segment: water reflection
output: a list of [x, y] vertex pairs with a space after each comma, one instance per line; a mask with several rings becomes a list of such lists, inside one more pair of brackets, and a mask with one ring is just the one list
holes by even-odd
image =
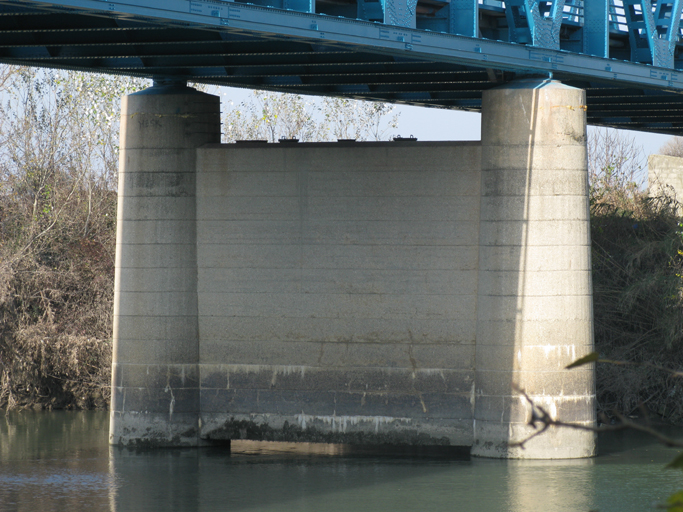
[[595, 459], [575, 459], [577, 460], [553, 461], [530, 460], [524, 461], [509, 461], [506, 468], [507, 477], [507, 505], [506, 510], [513, 512], [526, 512], [534, 510], [563, 511], [587, 511], [596, 509], [595, 499], [596, 491], [593, 480]]
[[43, 511], [82, 510], [109, 510], [110, 491], [115, 484], [109, 472], [107, 449], [102, 442], [108, 428], [107, 415], [89, 415], [60, 412], [51, 413], [24, 411], [0, 415], [0, 510], [39, 510]]
[[632, 511], [655, 510], [653, 504], [663, 502], [668, 494], [683, 486], [682, 474], [661, 469], [673, 456], [673, 452], [631, 433], [600, 440], [604, 455], [595, 459], [567, 461], [509, 461], [470, 459], [459, 454], [395, 452], [380, 453], [327, 445], [304, 446], [263, 443], [235, 443], [232, 452], [216, 447], [194, 450], [169, 450], [138, 452], [107, 447], [107, 413], [21, 413], [5, 414], [0, 422], [0, 510], [81, 511], [104, 511], [115, 512], [173, 510], [210, 512], [219, 511], [378, 511], [504, 511], [519, 512], [533, 510], [572, 511]]

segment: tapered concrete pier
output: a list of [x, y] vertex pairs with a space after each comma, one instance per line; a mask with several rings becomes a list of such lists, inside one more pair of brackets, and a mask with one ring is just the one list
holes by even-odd
[[154, 87], [124, 98], [122, 106], [114, 316], [114, 342], [110, 442], [114, 444], [191, 446], [199, 444], [199, 406], [197, 292], [195, 173], [196, 149], [203, 144], [220, 141], [220, 103], [218, 97], [201, 93], [180, 83], [155, 83]]
[[556, 419], [591, 426], [595, 423], [593, 368], [586, 367], [568, 371], [564, 366], [593, 350], [591, 269], [586, 144], [585, 92], [551, 80], [525, 80], [485, 92], [483, 97], [480, 243], [475, 372], [476, 386], [473, 454], [477, 456], [519, 458], [575, 458], [595, 455], [595, 434], [586, 431], [554, 428], [529, 442], [524, 449], [509, 446], [533, 434], [534, 429], [527, 425], [531, 417], [531, 406], [514, 388], [519, 387]]

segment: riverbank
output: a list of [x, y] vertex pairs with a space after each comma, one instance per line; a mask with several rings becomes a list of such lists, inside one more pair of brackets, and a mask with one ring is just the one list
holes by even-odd
[[629, 198], [612, 197], [604, 200], [594, 193], [591, 206], [591, 228], [595, 334], [596, 348], [602, 359], [625, 362], [629, 364], [598, 364], [596, 385], [599, 412], [611, 417], [614, 410], [623, 414], [642, 416], [652, 414], [674, 424], [683, 423], [683, 380], [670, 372], [683, 369], [683, 226], [678, 202], [667, 196], [651, 198], [643, 194], [636, 194]]

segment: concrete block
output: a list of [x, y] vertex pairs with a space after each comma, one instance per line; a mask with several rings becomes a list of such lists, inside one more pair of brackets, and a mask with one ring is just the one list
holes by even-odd
[[179, 269], [196, 268], [196, 253], [197, 249], [196, 244], [192, 243], [184, 244], [158, 244], [154, 243], [128, 244], [117, 243], [116, 248], [116, 258], [118, 268], [163, 269], [177, 268]]
[[224, 421], [226, 420], [226, 414], [230, 416], [238, 414], [252, 415], [258, 412], [258, 390], [245, 390], [209, 388], [211, 389], [201, 389], [200, 394], [201, 414], [221, 413]]
[[204, 168], [252, 171], [268, 170], [275, 171], [287, 171], [292, 168], [303, 167], [314, 170], [343, 171], [350, 169], [370, 169], [374, 172], [394, 172], [393, 162], [401, 162], [404, 168], [440, 170], [470, 170], [478, 167], [481, 156], [480, 142], [428, 143], [418, 144], [424, 151], [415, 152], [415, 146], [401, 147], [393, 143], [377, 142], [357, 144], [348, 146], [331, 143], [317, 143], [299, 144], [291, 148], [273, 144], [259, 145], [259, 147], [232, 144], [200, 148], [198, 155]]
[[345, 221], [326, 222], [315, 218], [304, 220], [234, 220], [230, 221], [208, 220], [199, 221], [197, 225], [197, 237], [200, 244], [232, 244], [249, 243], [254, 244], [339, 245], [435, 246], [474, 246], [478, 244], [479, 227], [478, 222], [468, 221], [369, 221], [365, 222]]
[[593, 368], [588, 369], [576, 368], [578, 369], [555, 371], [531, 371], [523, 370], [510, 372], [509, 370], [476, 370], [475, 374], [477, 395], [494, 396], [513, 396], [517, 394], [513, 386], [523, 390], [534, 390], [535, 396], [563, 396], [567, 397], [586, 396], [595, 395], [593, 378], [594, 372]]
[[169, 420], [176, 414], [196, 414], [199, 409], [199, 388], [181, 388], [173, 389], [167, 386], [162, 388], [146, 388], [118, 387], [112, 388], [112, 410], [118, 412], [138, 413], [142, 412], [166, 414]]
[[542, 219], [546, 221], [557, 221], [576, 220], [585, 222], [589, 220], [589, 203], [587, 194], [577, 195], [547, 196], [543, 195], [535, 196], [489, 196], [481, 198], [481, 220], [486, 221], [524, 221], [528, 219]]
[[358, 318], [349, 319], [327, 318], [291, 318], [251, 317], [199, 316], [202, 343], [223, 341], [244, 342], [247, 346], [253, 341], [296, 341], [354, 343], [366, 343], [460, 344], [474, 345], [477, 325], [475, 318], [447, 319], [420, 319], [410, 318], [405, 320]]
[[246, 364], [296, 366], [319, 366], [324, 350], [324, 343], [311, 341], [253, 341], [247, 344], [242, 341], [233, 341], [229, 339], [221, 340], [205, 340], [202, 336], [202, 342], [200, 346], [200, 364]]
[[522, 246], [518, 245], [502, 246], [487, 246], [479, 252], [479, 270], [484, 271], [526, 271], [530, 272], [549, 271], [591, 271], [590, 246], [586, 245], [584, 250], [576, 250], [577, 245], [566, 245], [548, 245]]
[[382, 222], [407, 223], [409, 228], [411, 223], [478, 221], [479, 197], [471, 196], [452, 196], [433, 198], [399, 196], [357, 197], [294, 196], [266, 196], [257, 194], [250, 196], [239, 196], [226, 199], [210, 197], [200, 199], [199, 221], [270, 221], [287, 222], [309, 220], [318, 224], [331, 223], [365, 223]]
[[138, 388], [169, 388], [173, 389], [188, 388], [198, 388], [200, 383], [198, 364], [149, 364], [115, 363], [114, 367], [118, 370], [113, 381], [115, 387]]
[[247, 389], [317, 391], [341, 391], [355, 393], [401, 393], [405, 394], [426, 393], [470, 394], [474, 381], [473, 373], [469, 370], [389, 368], [329, 368], [310, 366], [254, 365], [206, 364], [200, 366], [202, 377], [202, 388], [237, 389]]
[[[521, 441], [531, 436], [535, 431], [532, 427], [522, 424], [506, 424], [477, 420], [474, 439], [472, 447], [472, 455], [481, 457], [525, 459], [566, 459], [592, 457], [597, 454], [597, 434], [589, 431], [552, 427], [541, 436], [537, 437], [526, 444], [524, 449], [517, 447], [510, 447], [510, 443]], [[587, 421], [583, 424], [588, 427], [593, 425], [594, 421]]]
[[304, 414], [326, 416], [331, 416], [335, 414], [336, 400], [338, 393], [331, 391], [312, 391], [276, 390], [258, 390], [256, 404], [252, 404], [248, 412], [281, 415], [289, 415]]
[[[489, 345], [477, 345], [476, 360], [474, 367], [479, 371], [489, 370], [494, 371], [506, 371], [511, 372], [510, 381], [513, 377], [512, 372], [516, 370], [541, 372], [552, 371], [568, 372], [571, 370], [565, 370], [566, 366], [593, 351], [592, 338], [581, 345], [577, 344], [565, 343], [561, 340], [549, 340], [545, 343], [521, 345], [516, 347], [508, 346], [494, 350], [496, 347]], [[532, 394], [536, 390], [529, 389]], [[591, 365], [585, 367], [591, 370]]]
[[479, 198], [472, 196], [452, 196], [432, 198], [402, 196], [348, 197], [314, 197], [308, 196], [306, 215], [319, 221], [336, 222], [341, 221], [366, 222], [381, 221], [404, 222], [436, 222], [440, 221], [463, 222], [472, 222], [478, 220], [479, 205]]
[[195, 220], [167, 220], [159, 219], [157, 220], [119, 220], [117, 223], [117, 243], [124, 244], [148, 244], [153, 243], [171, 245], [183, 245], [195, 243]]
[[183, 292], [196, 293], [197, 283], [197, 279], [196, 270], [185, 268], [121, 268], [116, 277], [114, 289], [115, 292]]
[[[333, 222], [320, 221], [316, 218], [308, 219], [302, 229], [302, 235], [304, 243], [315, 244], [363, 245], [418, 246], [473, 246], [478, 244], [478, 200], [471, 204], [472, 213], [460, 220], [437, 220], [425, 221], [414, 218], [409, 220], [351, 221], [342, 220]], [[455, 260], [452, 265], [458, 265]]]
[[174, 317], [196, 317], [197, 313], [197, 297], [195, 293], [188, 293], [188, 291], [173, 292], [171, 291], [159, 291], [139, 292], [119, 291], [120, 302], [117, 309], [120, 316], [140, 316], [161, 317], [165, 316]]
[[649, 194], [652, 198], [663, 194], [672, 197], [680, 202], [683, 200], [683, 159], [677, 157], [653, 154], [648, 157], [648, 172]]
[[565, 86], [557, 82], [550, 81], [539, 87], [531, 87], [527, 89], [504, 86], [490, 90], [482, 99], [482, 111], [487, 112], [482, 118], [482, 145], [509, 145], [532, 146], [534, 151], [545, 145], [552, 147], [577, 145], [585, 147], [586, 139], [585, 104], [585, 91]]
[[288, 160], [284, 158], [283, 147], [272, 145], [258, 145], [258, 148], [235, 144], [224, 144], [198, 148], [197, 153], [197, 166], [203, 173], [210, 172], [242, 172], [246, 173], [261, 172], [275, 173], [284, 172], [291, 172], [290, 164]]
[[408, 271], [371, 269], [340, 269], [333, 273], [323, 269], [284, 269], [242, 268], [217, 270], [209, 268], [200, 268], [198, 274], [199, 293], [219, 293], [223, 292], [238, 293], [310, 293], [314, 294], [363, 293], [371, 294], [438, 295], [475, 295], [477, 287], [477, 273], [470, 270], [454, 270], [446, 272], [441, 270]]
[[220, 143], [220, 98], [195, 91], [195, 94], [182, 93], [173, 95], [130, 95], [123, 98], [121, 132], [122, 147], [128, 149], [145, 149], [178, 148], [194, 149], [205, 143]]
[[455, 419], [466, 419], [471, 417], [471, 406], [469, 396], [439, 394], [403, 394], [381, 393], [377, 394], [367, 393], [354, 393], [336, 392], [335, 397], [334, 411], [336, 416], [372, 416], [389, 417]]
[[228, 439], [242, 439], [295, 442], [339, 443], [365, 445], [456, 446], [469, 446], [472, 442], [471, 420], [442, 419], [430, 418], [426, 419], [398, 418], [375, 416], [316, 416], [304, 414], [288, 415], [256, 415], [230, 414], [227, 420], [224, 414], [202, 413], [202, 438], [215, 440]]
[[480, 242], [482, 246], [516, 245], [521, 246], [571, 246], [586, 247], [590, 245], [590, 224], [585, 220], [554, 220], [530, 219], [525, 221], [482, 221], [480, 225]]
[[479, 280], [478, 294], [482, 296], [504, 296], [523, 295], [527, 297], [534, 296], [539, 297], [548, 296], [569, 295], [584, 296], [592, 294], [591, 272], [587, 270], [520, 271], [519, 271], [508, 270], [504, 271], [490, 271], [483, 273]]
[[197, 338], [197, 322], [188, 320], [196, 316], [136, 316], [118, 315], [120, 318], [115, 318], [114, 328], [115, 340], [137, 343], [142, 343], [142, 340], [148, 339], [157, 342], [167, 342], [169, 348], [181, 345], [183, 340]]
[[142, 360], [153, 360], [161, 364], [183, 364], [187, 361], [193, 360], [197, 358], [197, 349], [196, 347], [197, 339], [196, 334], [194, 336], [179, 340], [175, 339], [163, 340], [159, 340], [144, 338], [134, 340], [130, 339], [120, 340], [115, 341], [113, 350], [117, 363], [124, 364], [135, 364]]
[[436, 344], [426, 344], [422, 345], [415, 345], [407, 349], [408, 355], [411, 362], [411, 366], [415, 368], [447, 368], [459, 370], [470, 370], [474, 368], [475, 349], [474, 345], [460, 344], [456, 345]]
[[298, 196], [270, 196], [256, 195], [247, 197], [243, 196], [231, 197], [227, 200], [212, 198], [205, 198], [200, 201], [201, 207], [199, 220], [203, 221], [207, 220], [232, 221], [272, 221], [285, 222], [299, 221], [303, 212], [301, 200]]
[[137, 197], [125, 197], [125, 204], [119, 204], [118, 217], [117, 221], [138, 221], [142, 220], [151, 221], [171, 221], [193, 219], [195, 218], [195, 200], [191, 197], [149, 197], [139, 196]]
[[[476, 304], [471, 296], [411, 295], [413, 296], [380, 294], [319, 294], [307, 293], [286, 294], [264, 293], [219, 293], [215, 294], [204, 292], [199, 307], [199, 314], [203, 316], [249, 316], [297, 318], [301, 317], [324, 318], [376, 318], [380, 319], [441, 318], [449, 319], [470, 318], [475, 315]], [[130, 308], [140, 307], [136, 305]]]
[[296, 269], [301, 267], [303, 247], [295, 244], [254, 244], [244, 243], [222, 244], [210, 244], [204, 243], [200, 240], [197, 249], [198, 267], [208, 269], [221, 269], [240, 268], [263, 269]]
[[[457, 268], [461, 270], [476, 269], [478, 265], [478, 256], [479, 250], [476, 245], [457, 245], [447, 247], [441, 246], [431, 247], [419, 246], [399, 247], [355, 246], [351, 247], [337, 246], [313, 246], [307, 247], [303, 255], [303, 265], [312, 268], [325, 268], [329, 269], [348, 268], [420, 270], [433, 269], [450, 269], [454, 267], [453, 261], [457, 261]], [[475, 228], [464, 223], [463, 229]]]
[[[586, 148], [581, 146], [563, 146], [559, 144], [551, 145], [545, 147], [536, 145], [530, 152], [528, 144], [503, 146], [489, 145], [483, 146], [482, 171], [486, 179], [481, 181], [487, 185], [482, 187], [482, 195], [488, 195], [488, 188], [491, 184], [492, 173], [500, 173], [501, 182], [506, 185], [514, 183], [514, 179], [506, 179], [502, 177], [511, 172], [510, 178], [515, 175], [519, 178], [518, 185], [522, 186], [513, 190], [524, 190], [533, 195], [539, 193], [548, 194], [553, 187], [548, 178], [555, 175], [559, 180], [555, 187], [558, 194], [573, 193], [581, 187], [587, 187], [587, 180], [585, 176]], [[581, 180], [577, 174], [585, 174]]]
[[[229, 221], [223, 220], [212, 220], [202, 219], [197, 222], [197, 238], [199, 245], [211, 245], [216, 244], [226, 246], [243, 245], [300, 245], [304, 240], [305, 227], [300, 219], [290, 220], [233, 220]], [[254, 252], [258, 252], [258, 248], [254, 248]]]
[[593, 323], [592, 319], [570, 319], [525, 321], [522, 326], [517, 319], [491, 320], [477, 324], [477, 343], [484, 345], [510, 346], [543, 345], [550, 343], [560, 343], [579, 346], [591, 344], [593, 339]]
[[322, 198], [363, 197], [370, 199], [382, 197], [442, 198], [455, 197], [479, 197], [480, 175], [477, 166], [461, 170], [440, 170], [417, 167], [413, 170], [407, 169], [402, 165], [393, 172], [376, 173], [371, 170], [355, 169], [350, 168], [335, 172], [317, 171], [308, 173], [306, 187], [309, 196]]
[[[146, 411], [134, 412], [122, 412], [112, 408], [110, 415], [110, 427], [109, 444], [134, 448], [165, 447], [195, 447], [200, 445], [199, 432], [199, 419], [196, 412], [186, 413], [175, 413], [171, 415], [166, 412], [158, 413]], [[113, 397], [117, 396], [113, 392]]]
[[[531, 418], [531, 407], [524, 397], [518, 394], [510, 396], [490, 396], [477, 394], [475, 404], [475, 416], [478, 421], [490, 422], [527, 424]], [[566, 396], [529, 395], [535, 405], [543, 407], [553, 418], [568, 422], [586, 423], [595, 420], [595, 395]]]
[[[218, 165], [209, 167], [205, 160], [198, 160], [197, 177], [197, 195], [199, 204], [205, 205], [215, 203], [228, 202], [234, 198], [241, 197], [260, 197], [264, 198], [289, 197], [295, 197], [299, 195], [299, 172], [275, 172], [269, 171], [267, 166], [260, 170], [245, 172], [235, 168], [229, 169]], [[199, 149], [197, 154], [202, 154], [206, 149]]]
[[427, 170], [422, 166], [407, 170], [403, 165], [392, 172], [375, 172], [370, 168], [345, 168], [335, 171], [324, 169], [313, 171], [304, 166], [279, 172], [271, 172], [265, 164], [263, 168], [245, 172], [240, 169], [229, 169], [216, 166], [199, 168], [197, 183], [198, 197], [229, 199], [236, 197], [271, 197], [307, 195], [311, 197], [329, 198], [356, 197], [374, 198], [383, 197], [421, 197], [425, 198], [470, 196], [479, 197], [480, 177], [478, 166], [460, 170]]
[[376, 367], [387, 368], [472, 370], [474, 366], [474, 345], [430, 345], [387, 343], [331, 343], [300, 341], [255, 341], [246, 346], [243, 342], [226, 340], [219, 342], [202, 342], [200, 349], [200, 362], [205, 363], [290, 366], [306, 366], [348, 368], [361, 368]]
[[330, 271], [338, 269], [378, 269], [416, 271], [439, 269], [477, 270], [478, 265], [479, 249], [476, 245], [448, 246], [410, 246], [404, 247], [364, 245], [345, 246], [339, 245], [318, 245], [214, 244], [205, 244], [201, 243], [198, 247], [199, 266], [206, 268], [290, 268], [326, 269]]
[[194, 196], [196, 189], [195, 171], [196, 167], [196, 155], [194, 151], [175, 147], [168, 147], [164, 148], [144, 149], [121, 148], [119, 162], [120, 171], [119, 178], [119, 192], [123, 191], [125, 196]]
[[[411, 361], [413, 350], [410, 345], [393, 343], [369, 343], [322, 343], [318, 352], [317, 365], [342, 368], [365, 367], [400, 368], [413, 368], [413, 361]], [[425, 365], [425, 362], [421, 361], [414, 367], [429, 368], [434, 367]], [[462, 347], [453, 347], [453, 351], [462, 353]], [[428, 361], [432, 364], [437, 361]]]
[[518, 321], [579, 320], [592, 320], [592, 304], [591, 295], [581, 295], [511, 296], [479, 295], [477, 314], [480, 322], [496, 321], [517, 319]]

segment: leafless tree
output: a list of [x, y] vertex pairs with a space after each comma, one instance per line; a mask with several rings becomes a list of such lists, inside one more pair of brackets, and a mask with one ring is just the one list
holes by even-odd
[[683, 137], [671, 137], [659, 150], [659, 154], [670, 156], [679, 157], [683, 157]]
[[398, 127], [398, 115], [393, 113], [394, 107], [388, 104], [336, 98], [325, 98], [317, 100], [308, 99], [300, 95], [255, 91], [251, 99], [236, 106], [230, 106], [223, 119], [224, 139], [227, 143], [239, 140], [264, 140], [275, 142], [281, 139], [297, 139], [303, 142], [335, 140], [339, 139], [370, 140], [385, 140], [391, 135], [390, 131]]

